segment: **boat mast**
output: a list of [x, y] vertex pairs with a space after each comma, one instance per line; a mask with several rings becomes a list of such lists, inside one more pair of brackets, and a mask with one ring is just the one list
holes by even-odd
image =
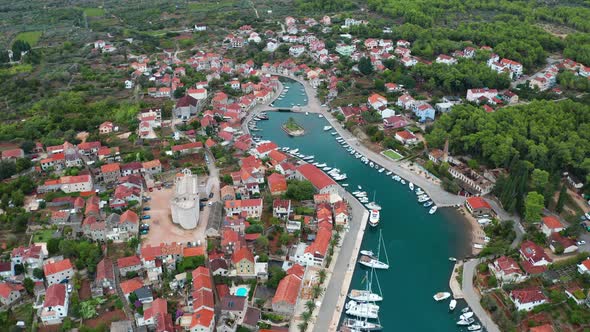
[[380, 232], [380, 242], [383, 242], [385, 256], [386, 258], [386, 264], [389, 265], [389, 262], [387, 252], [386, 250], [384, 241], [381, 235], [381, 229]]

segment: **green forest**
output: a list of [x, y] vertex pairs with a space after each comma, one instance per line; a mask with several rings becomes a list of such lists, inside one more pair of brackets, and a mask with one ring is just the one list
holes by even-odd
[[482, 108], [471, 105], [459, 105], [436, 121], [431, 131], [426, 137], [432, 147], [443, 147], [445, 140], [449, 139], [451, 153], [469, 155], [490, 166], [509, 168], [515, 159], [529, 162], [535, 168], [545, 170], [552, 174], [559, 174], [564, 171], [570, 171], [581, 180], [590, 181], [590, 106], [568, 100], [560, 102], [542, 101], [535, 101], [528, 104], [502, 108], [492, 113], [486, 113]]

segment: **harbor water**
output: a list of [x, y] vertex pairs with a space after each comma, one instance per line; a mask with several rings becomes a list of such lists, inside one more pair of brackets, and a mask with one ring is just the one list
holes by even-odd
[[[259, 135], [276, 143], [281, 147], [298, 148], [300, 153], [316, 156], [314, 161], [338, 168], [349, 177], [340, 183], [348, 183], [347, 191], [357, 191], [359, 184], [371, 200], [375, 194], [377, 204], [382, 206], [380, 224], [374, 228], [367, 226], [361, 249], [376, 251], [379, 238], [379, 229], [382, 230], [390, 268], [376, 272], [384, 300], [380, 304], [380, 320], [384, 331], [462, 331], [456, 324], [461, 308], [466, 305], [461, 300], [453, 314], [448, 311], [449, 300], [438, 302], [433, 301], [433, 295], [438, 292], [450, 290], [448, 285], [453, 266], [448, 257], [463, 257], [470, 254], [469, 225], [454, 208], [441, 208], [433, 215], [428, 214], [428, 209], [417, 202], [416, 194], [406, 186], [392, 179], [393, 174], [388, 176], [366, 165], [349, 153], [336, 140], [336, 136], [330, 134], [334, 130], [324, 131], [323, 127], [329, 125], [327, 120], [312, 113], [268, 112], [269, 121], [258, 121]], [[295, 81], [286, 82], [290, 89], [281, 100], [274, 103], [275, 108], [301, 104], [305, 111], [306, 97], [300, 93], [304, 87]], [[292, 116], [305, 129], [306, 135], [298, 137], [289, 137], [279, 126]], [[364, 289], [365, 268], [358, 265], [351, 282], [351, 288]], [[377, 285], [374, 281], [373, 291], [378, 292]]]

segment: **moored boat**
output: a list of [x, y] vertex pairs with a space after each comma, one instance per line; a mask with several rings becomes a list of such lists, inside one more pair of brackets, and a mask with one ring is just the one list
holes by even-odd
[[449, 257], [449, 259], [448, 257], [449, 261], [453, 261], [453, 262], [457, 261], [457, 258], [453, 257]]
[[414, 188], [414, 184], [412, 182], [408, 182], [410, 183], [408, 184], [411, 191], [412, 190], [413, 192]]
[[457, 304], [457, 301], [454, 299], [452, 299], [449, 304], [449, 310], [452, 311], [454, 310]]
[[467, 329], [470, 331], [476, 331], [481, 329], [482, 328], [481, 325], [477, 324], [476, 324], [469, 326]]
[[470, 318], [466, 320], [459, 320], [457, 323], [457, 325], [464, 326], [470, 325], [474, 323], [475, 320], [472, 318]]
[[461, 314], [459, 318], [462, 320], [467, 320], [472, 317], [473, 317], [474, 313], [470, 311], [469, 311], [467, 312], [466, 312], [462, 314]]
[[425, 207], [429, 207], [434, 203], [431, 201], [428, 201], [422, 205]]
[[370, 212], [369, 221], [369, 225], [374, 227], [378, 225], [379, 224], [380, 216], [379, 210], [375, 209], [372, 209]]
[[377, 319], [379, 311], [379, 306], [375, 304], [369, 303], [361, 303], [351, 300], [345, 306], [346, 310], [346, 314], [357, 317], [373, 319]]
[[429, 214], [431, 214], [431, 215], [435, 213], [437, 210], [437, 206], [435, 205], [429, 210]]
[[450, 297], [451, 295], [451, 293], [447, 292], [438, 292], [440, 293], [436, 293], [433, 297], [435, 301], [441, 301], [446, 299]]
[[369, 322], [365, 320], [361, 320], [357, 319], [348, 318], [343, 321], [344, 326], [350, 329], [350, 331], [377, 331], [382, 329], [382, 326], [380, 324]]
[[381, 301], [384, 299], [378, 294], [373, 293], [367, 290], [360, 290], [352, 289], [348, 295], [348, 297], [352, 300], [364, 302], [376, 302]]
[[324, 131], [328, 131], [332, 129], [332, 126], [324, 126], [323, 129]]

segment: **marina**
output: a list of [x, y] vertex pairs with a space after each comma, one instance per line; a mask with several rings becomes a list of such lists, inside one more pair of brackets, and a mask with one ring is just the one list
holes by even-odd
[[[378, 230], [382, 230], [386, 250], [393, 263], [388, 269], [376, 271], [380, 279], [388, 281], [382, 289], [383, 300], [379, 302], [380, 312], [393, 313], [389, 315], [381, 315], [380, 323], [385, 331], [389, 328], [416, 331], [457, 331], [456, 318], [448, 315], [448, 303], [441, 307], [432, 298], [432, 294], [446, 289], [453, 264], [448, 264], [448, 257], [464, 257], [470, 250], [469, 231], [460, 215], [453, 209], [443, 209], [432, 215], [421, 204], [417, 204], [417, 197], [415, 193], [401, 186], [402, 178], [397, 174], [378, 173], [380, 166], [376, 169], [376, 163], [363, 156], [357, 158], [345, 149], [352, 147], [344, 139], [323, 130], [324, 126], [329, 125], [327, 121], [316, 116], [305, 116], [305, 113], [289, 113], [271, 112], [268, 121], [259, 121], [260, 135], [282, 146], [289, 146], [293, 152], [316, 156], [317, 162], [328, 165], [322, 169], [327, 172], [335, 167], [339, 169], [339, 173], [348, 175], [347, 184], [355, 197], [368, 199], [367, 191], [379, 193], [376, 203], [384, 207], [380, 212], [380, 222], [376, 228], [368, 227], [365, 231], [361, 248], [376, 249], [378, 242]], [[289, 117], [293, 117], [307, 129], [310, 134], [299, 137], [290, 137], [276, 128]], [[364, 289], [362, 280], [366, 270], [361, 264], [357, 264], [351, 283], [350, 289]], [[334, 310], [323, 312], [323, 305], [320, 309], [320, 316], [325, 315], [332, 316]], [[465, 305], [462, 300], [456, 305], [459, 309]], [[429, 320], [422, 319], [424, 312], [428, 314]], [[355, 318], [343, 315], [341, 323], [347, 318]], [[421, 312], [412, 309], [420, 306]]]

